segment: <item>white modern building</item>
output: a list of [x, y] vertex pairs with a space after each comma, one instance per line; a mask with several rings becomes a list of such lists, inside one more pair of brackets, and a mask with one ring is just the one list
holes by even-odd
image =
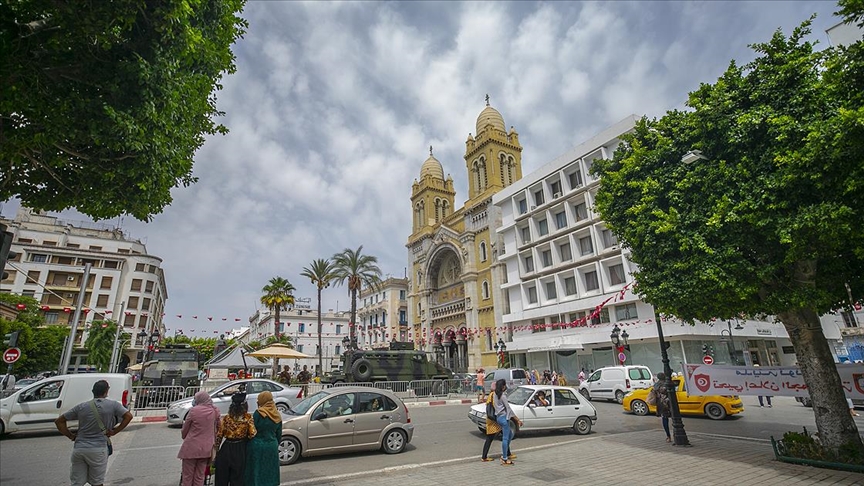
[[409, 329], [407, 311], [408, 278], [397, 278], [389, 277], [384, 279], [379, 287], [374, 289], [368, 287], [362, 290], [358, 298], [357, 318], [359, 326], [357, 332], [358, 345], [362, 348], [387, 347], [389, 342], [396, 341], [405, 342], [414, 341]]
[[139, 361], [145, 340], [156, 334], [164, 336], [163, 313], [168, 296], [161, 258], [148, 253], [143, 242], [129, 237], [120, 229], [101, 224], [84, 222], [67, 222], [41, 212], [21, 207], [13, 220], [0, 218], [14, 237], [11, 250], [16, 256], [7, 262], [6, 270], [8, 277], [0, 283], [0, 291], [32, 297], [41, 303], [46, 325], [71, 325], [87, 262], [92, 266], [85, 290], [84, 302], [76, 333], [76, 349], [72, 357], [71, 366], [87, 364], [86, 353], [80, 348], [86, 340], [88, 327], [93, 320], [112, 320], [121, 322], [131, 341], [125, 357], [121, 358], [119, 370], [125, 369], [126, 364]]
[[[554, 369], [574, 379], [581, 368], [588, 370], [619, 364], [618, 351], [612, 347], [611, 335], [615, 326], [628, 335], [629, 350], [625, 352], [626, 363], [646, 364], [655, 372], [662, 370], [654, 308], [632, 292], [634, 264], [592, 208], [600, 181], [589, 174], [594, 160], [610, 158], [620, 143], [619, 136], [634, 128], [637, 118], [633, 114], [494, 195], [491, 203], [500, 210], [501, 222], [496, 230], [498, 243], [495, 251], [499, 296], [495, 297], [497, 315], [502, 316], [497, 335], [503, 335], [513, 365], [537, 370]], [[717, 364], [793, 365], [796, 359], [785, 329], [781, 324], [755, 320], [703, 323], [692, 326], [669, 320], [663, 322], [664, 337], [671, 343], [669, 350], [671, 366], [676, 370], [682, 362], [702, 362], [704, 346], [709, 346]], [[825, 324], [825, 333], [838, 355], [842, 346], [838, 325]]]

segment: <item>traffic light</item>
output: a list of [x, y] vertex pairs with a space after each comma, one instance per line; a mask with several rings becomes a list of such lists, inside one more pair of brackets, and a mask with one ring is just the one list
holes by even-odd
[[5, 334], [4, 339], [4, 344], [5, 348], [12, 348], [17, 347], [18, 339], [20, 331], [15, 331], [10, 333]]
[[708, 353], [708, 346], [707, 344], [703, 344], [702, 347], [702, 353], [703, 355], [707, 355]]
[[10, 257], [14, 258], [16, 256], [10, 252], [12, 242], [14, 235], [10, 232], [6, 231], [6, 225], [0, 224], [0, 272], [2, 272], [2, 277], [0, 280], [4, 280], [8, 277], [8, 273], [5, 270], [6, 260]]

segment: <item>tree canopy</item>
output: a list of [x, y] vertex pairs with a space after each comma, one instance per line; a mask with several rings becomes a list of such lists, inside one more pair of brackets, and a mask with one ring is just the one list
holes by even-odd
[[715, 84], [703, 84], [689, 96], [688, 111], [670, 111], [658, 120], [641, 119], [611, 160], [596, 161], [592, 171], [602, 179], [595, 206], [609, 227], [631, 251], [639, 294], [659, 309], [690, 321], [732, 317], [740, 314], [777, 316], [786, 327], [814, 401], [817, 423], [823, 442], [836, 448], [851, 441], [860, 449], [861, 441], [847, 411], [838, 376], [818, 318], [847, 300], [847, 284], [855, 299], [864, 295], [864, 129], [864, 42], [817, 51], [805, 38], [811, 31], [807, 20], [788, 37], [778, 30], [768, 42], [752, 45], [758, 57], [741, 68], [733, 61]]
[[192, 175], [193, 157], [207, 135], [228, 131], [212, 119], [219, 114], [214, 93], [223, 74], [235, 72], [234, 56], [229, 47], [243, 34], [247, 23], [238, 16], [246, 0], [140, 2], [136, 0], [79, 3], [25, 0], [0, 4], [0, 146], [0, 201], [18, 196], [27, 207], [57, 211], [73, 207], [97, 220], [127, 213], [146, 222], [172, 201], [170, 189], [197, 181]]
[[[60, 325], [44, 325], [44, 314], [41, 310], [38, 303], [34, 298], [6, 293], [0, 293], [0, 301], [19, 310], [15, 320], [8, 320], [0, 318], [0, 336], [15, 331], [20, 331], [17, 347], [21, 350], [21, 357], [14, 365], [13, 374], [19, 377], [26, 376], [45, 371], [54, 371], [58, 368], [60, 358], [70, 331], [69, 327]], [[18, 305], [24, 305], [25, 309], [18, 309]]]

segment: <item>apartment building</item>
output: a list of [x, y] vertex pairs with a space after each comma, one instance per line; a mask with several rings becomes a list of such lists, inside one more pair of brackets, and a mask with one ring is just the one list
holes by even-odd
[[357, 331], [358, 345], [362, 348], [377, 348], [389, 346], [389, 342], [396, 341], [405, 342], [412, 341], [413, 335], [409, 330], [407, 301], [408, 289], [408, 279], [387, 277], [378, 288], [366, 288], [361, 291], [358, 300], [357, 318], [359, 327]]
[[128, 236], [120, 229], [97, 223], [65, 221], [41, 212], [21, 207], [13, 220], [0, 218], [14, 236], [11, 250], [17, 255], [7, 262], [8, 277], [0, 283], [0, 291], [32, 297], [41, 303], [46, 325], [71, 325], [87, 262], [92, 266], [85, 290], [84, 301], [76, 335], [76, 347], [72, 359], [72, 365], [87, 364], [86, 352], [80, 348], [86, 340], [89, 324], [94, 320], [110, 319], [121, 322], [131, 342], [127, 352], [120, 362], [121, 371], [128, 363], [140, 360], [140, 352], [148, 339], [155, 334], [164, 335], [163, 314], [168, 295], [161, 258], [148, 254], [145, 244]]

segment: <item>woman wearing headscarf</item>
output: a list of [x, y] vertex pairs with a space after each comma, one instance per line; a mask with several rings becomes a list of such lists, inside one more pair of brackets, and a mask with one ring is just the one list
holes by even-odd
[[514, 433], [510, 425], [510, 420], [514, 420], [521, 426], [522, 422], [514, 413], [510, 407], [505, 393], [506, 387], [506, 382], [503, 378], [496, 381], [492, 398], [496, 417], [497, 424], [501, 427], [502, 435], [502, 455], [501, 459], [502, 465], [513, 465], [512, 459], [516, 457], [510, 453], [510, 443], [513, 437]]
[[207, 467], [211, 460], [216, 443], [216, 434], [220, 424], [220, 414], [213, 404], [211, 398], [207, 392], [201, 391], [195, 394], [193, 401], [193, 406], [188, 413], [182, 427], [181, 435], [183, 440], [178, 456], [182, 461], [181, 486], [200, 486], [204, 484]]
[[278, 446], [281, 438], [282, 420], [280, 412], [276, 408], [271, 392], [265, 391], [258, 394], [257, 400], [258, 408], [252, 416], [257, 433], [247, 446], [247, 456], [245, 478], [247, 484], [257, 486], [276, 486], [280, 483], [279, 464], [279, 451]]
[[247, 442], [257, 434], [252, 417], [248, 412], [245, 393], [235, 393], [232, 397], [232, 401], [228, 413], [222, 420], [217, 437], [217, 444], [221, 445], [215, 461], [216, 471], [215, 486], [243, 486], [247, 451]]

